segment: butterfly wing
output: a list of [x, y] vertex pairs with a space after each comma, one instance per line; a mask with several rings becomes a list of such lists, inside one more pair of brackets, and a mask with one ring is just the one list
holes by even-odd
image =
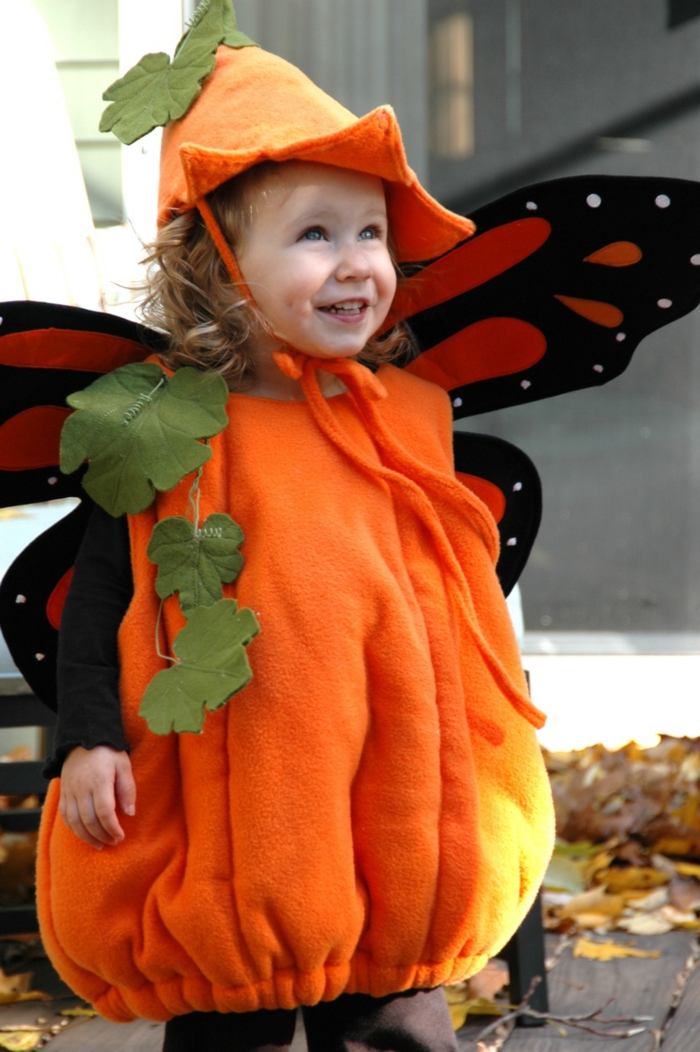
[[64, 476], [59, 469], [59, 443], [61, 426], [69, 413], [65, 400], [67, 395], [90, 384], [98, 376], [130, 362], [140, 361], [161, 347], [161, 338], [154, 332], [127, 320], [106, 314], [59, 305], [23, 301], [0, 304], [0, 508], [68, 497], [80, 497], [81, 503], [71, 513], [32, 542], [13, 563], [0, 584], [0, 626], [12, 658], [37, 696], [51, 707], [55, 707], [55, 660], [60, 616], [73, 565], [92, 504], [81, 488], [82, 472]]
[[539, 528], [542, 510], [541, 481], [532, 462], [523, 451], [500, 438], [474, 433], [454, 431], [454, 444], [456, 477], [487, 505], [498, 526], [501, 543], [500, 554], [496, 569], [504, 594], [508, 595], [517, 581], [526, 563]]
[[98, 312], [58, 305], [22, 301], [0, 304], [0, 507], [40, 502], [70, 496], [83, 496], [79, 475], [62, 475], [59, 468], [59, 440], [61, 427], [69, 413], [65, 399], [71, 393], [87, 386], [99, 376], [129, 362], [140, 361], [159, 347], [160, 337], [151, 330], [130, 321]]
[[80, 546], [92, 505], [88, 499], [78, 505], [67, 515], [41, 534], [23, 550], [10, 566], [0, 584], [0, 626], [12, 659], [35, 694], [52, 709], [56, 710], [56, 658], [59, 628], [64, 601], [71, 579], [74, 561]]
[[396, 305], [415, 334], [422, 353], [404, 367], [449, 390], [457, 419], [608, 382], [626, 368], [637, 345], [647, 334], [692, 310], [700, 301], [700, 183], [662, 178], [589, 176], [561, 179], [521, 189], [474, 213], [478, 234], [410, 278]]

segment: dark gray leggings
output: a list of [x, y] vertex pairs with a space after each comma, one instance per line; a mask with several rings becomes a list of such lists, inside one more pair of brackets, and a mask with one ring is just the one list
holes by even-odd
[[[457, 1044], [443, 990], [439, 988], [431, 990], [411, 990], [377, 999], [362, 994], [342, 995], [336, 1000], [302, 1008], [309, 1052], [457, 1052]], [[282, 1010], [261, 1010], [256, 1012], [223, 1014], [196, 1012], [174, 1018], [166, 1024], [163, 1052], [267, 1052], [288, 1052], [293, 1039], [297, 1012]]]

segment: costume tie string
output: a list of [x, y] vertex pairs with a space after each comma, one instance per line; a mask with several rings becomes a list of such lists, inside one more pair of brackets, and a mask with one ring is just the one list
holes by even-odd
[[[491, 648], [480, 627], [468, 582], [428, 493], [432, 492], [460, 511], [478, 531], [494, 564], [498, 556], [499, 544], [494, 521], [481, 503], [457, 479], [444, 474], [419, 461], [396, 441], [383, 420], [379, 406], [387, 393], [380, 380], [365, 367], [350, 359], [317, 359], [292, 350], [274, 353], [275, 363], [285, 375], [299, 380], [315, 420], [328, 439], [368, 476], [382, 479], [402, 493], [406, 502], [428, 529], [446, 574], [454, 604], [499, 688], [519, 714], [538, 727], [544, 725], [545, 717], [532, 704], [528, 696], [513, 680]], [[349, 441], [319, 386], [317, 375], [319, 369], [338, 376], [348, 388], [380, 454], [380, 465], [369, 459]]]

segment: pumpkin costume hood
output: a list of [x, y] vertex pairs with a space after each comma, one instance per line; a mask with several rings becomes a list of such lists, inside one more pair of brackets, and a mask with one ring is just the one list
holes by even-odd
[[391, 106], [382, 106], [359, 119], [320, 89], [298, 69], [281, 58], [256, 47], [233, 48], [219, 46], [214, 73], [204, 82], [201, 94], [187, 114], [164, 129], [158, 216], [161, 223], [178, 213], [195, 207], [198, 201], [226, 181], [262, 161], [304, 160], [355, 170], [384, 179], [389, 222], [400, 263], [434, 258], [474, 233], [474, 223], [443, 208], [422, 187], [407, 162], [396, 117]]

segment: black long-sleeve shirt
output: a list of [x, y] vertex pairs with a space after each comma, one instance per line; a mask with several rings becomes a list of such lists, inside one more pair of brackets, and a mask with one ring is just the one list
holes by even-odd
[[91, 748], [105, 743], [119, 750], [128, 750], [122, 723], [118, 689], [119, 668], [117, 646], [118, 629], [133, 595], [133, 589], [127, 521], [125, 517], [115, 519], [96, 506], [92, 513], [75, 565], [75, 570], [62, 615], [59, 637], [57, 674], [58, 688], [58, 714], [54, 754], [45, 765], [44, 773], [47, 778], [59, 777], [65, 756], [76, 746]]

